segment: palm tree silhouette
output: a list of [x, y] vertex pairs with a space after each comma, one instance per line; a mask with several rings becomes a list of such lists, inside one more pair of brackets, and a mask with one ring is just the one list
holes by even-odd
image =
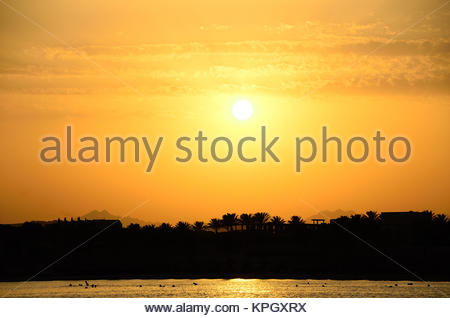
[[254, 214], [253, 219], [254, 222], [256, 226], [259, 231], [263, 230], [265, 226], [269, 220], [270, 219], [270, 215], [268, 213], [264, 212], [258, 212]]
[[172, 230], [172, 226], [168, 223], [163, 223], [157, 228], [160, 230], [164, 232], [168, 232], [168, 231]]
[[271, 223], [274, 228], [276, 233], [278, 233], [285, 223], [285, 220], [278, 216], [275, 216], [271, 218]]
[[137, 232], [140, 230], [140, 226], [139, 224], [132, 223], [126, 228], [130, 231]]
[[447, 223], [447, 216], [444, 214], [434, 214], [433, 217], [433, 222], [440, 224], [444, 224]]
[[290, 220], [287, 222], [291, 225], [295, 226], [299, 226], [305, 224], [305, 222], [301, 217], [297, 216], [293, 215], [295, 216], [292, 216]]
[[246, 230], [249, 231], [251, 227], [253, 219], [253, 215], [252, 214], [242, 213], [239, 218], [239, 222], [241, 225], [241, 230], [243, 231], [245, 225]]
[[295, 232], [300, 232], [300, 230], [304, 230], [305, 228], [305, 221], [300, 217], [295, 215], [293, 216], [292, 216], [288, 222], [290, 230], [294, 231]]
[[222, 216], [222, 221], [224, 226], [226, 227], [227, 231], [233, 231], [233, 226], [237, 224], [238, 223], [238, 219], [236, 214], [234, 213], [227, 213]]
[[205, 226], [204, 222], [200, 221], [196, 221], [193, 226], [193, 230], [196, 231], [204, 231], [206, 227]]
[[364, 217], [363, 215], [363, 218], [366, 218], [370, 223], [374, 223], [380, 219], [380, 217], [378, 213], [374, 211], [367, 211]]
[[180, 231], [184, 231], [182, 232], [189, 231], [191, 229], [191, 225], [187, 222], [184, 222], [180, 221], [176, 224], [175, 229], [175, 230]]
[[216, 234], [218, 233], [218, 229], [222, 226], [222, 223], [220, 219], [214, 218], [213, 219], [212, 218], [208, 224], [208, 227], [214, 229]]
[[144, 225], [142, 228], [143, 230], [152, 231], [156, 229], [156, 226], [154, 224], [150, 224], [148, 225]]
[[448, 219], [446, 215], [444, 214], [433, 214], [432, 218], [432, 222], [437, 225], [445, 225], [448, 221]]

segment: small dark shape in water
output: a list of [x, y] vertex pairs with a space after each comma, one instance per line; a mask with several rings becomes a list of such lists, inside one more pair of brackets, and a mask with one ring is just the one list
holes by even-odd
[[194, 286], [199, 285], [195, 282], [193, 282], [193, 285], [196, 285]]
[[85, 286], [85, 289], [89, 288], [87, 287], [89, 286]]
[[398, 284], [395, 284], [395, 286], [398, 286]]
[[165, 287], [165, 286], [160, 284], [159, 287]]
[[387, 287], [391, 288], [394, 286], [390, 285]]
[[295, 286], [296, 287], [298, 287], [297, 283]]
[[322, 287], [326, 287], [323, 283]]
[[175, 287], [175, 285], [172, 285], [172, 287]]
[[430, 287], [432, 285], [428, 284], [427, 287]]
[[72, 284], [70, 282], [69, 287], [72, 287]]
[[86, 286], [89, 286], [89, 284], [86, 280], [85, 282]]
[[407, 285], [413, 285], [413, 283], [407, 283]]

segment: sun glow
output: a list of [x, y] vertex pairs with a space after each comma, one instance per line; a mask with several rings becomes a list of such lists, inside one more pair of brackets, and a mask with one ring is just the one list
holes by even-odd
[[245, 100], [240, 100], [234, 104], [232, 110], [233, 115], [239, 120], [244, 120], [248, 119], [252, 116], [253, 110], [252, 104], [249, 102]]

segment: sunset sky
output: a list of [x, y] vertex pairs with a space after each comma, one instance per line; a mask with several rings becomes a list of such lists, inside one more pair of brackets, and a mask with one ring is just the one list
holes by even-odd
[[[235, 1], [181, 0], [113, 2], [96, 0], [24, 1], [0, 0], [0, 143], [2, 147], [0, 194], [0, 224], [78, 216], [95, 209], [122, 215], [149, 199], [147, 204], [133, 212], [131, 216], [153, 222], [207, 220], [227, 212], [239, 213], [264, 211], [287, 218], [294, 214], [307, 217], [321, 210], [386, 211], [431, 210], [442, 213], [450, 212], [450, 131], [449, 127], [450, 113], [450, 6], [443, 0], [382, 1], [378, 0]], [[65, 139], [65, 125], [73, 126], [76, 150], [81, 136], [96, 136], [102, 145], [105, 136], [146, 136], [153, 146], [159, 136], [165, 138], [151, 173], [145, 173], [147, 162], [135, 164], [130, 153], [126, 164], [119, 163], [117, 154], [109, 165], [104, 162], [104, 148], [100, 147], [100, 163], [43, 164], [39, 159], [42, 137], [53, 135]], [[174, 158], [184, 154], [174, 146], [179, 136], [195, 137], [200, 129], [209, 139], [225, 135], [236, 145], [240, 138], [253, 135], [259, 141], [263, 124], [269, 138], [281, 137], [274, 149], [282, 162], [240, 162], [235, 155], [229, 163], [177, 162]], [[319, 142], [322, 126], [328, 126], [328, 133], [345, 141], [354, 136], [364, 136], [371, 144], [368, 162], [357, 164], [350, 162], [344, 154], [342, 163], [337, 163], [331, 146], [329, 162], [323, 164], [319, 158], [305, 166], [301, 173], [295, 173], [295, 137], [313, 136]], [[411, 141], [412, 155], [407, 163], [376, 163], [371, 140], [378, 129], [389, 140], [396, 136], [405, 136]], [[242, 121], [232, 117], [232, 104], [242, 99], [252, 102], [254, 113], [250, 119]], [[259, 143], [247, 151], [257, 154]], [[387, 144], [381, 150], [387, 154]]]

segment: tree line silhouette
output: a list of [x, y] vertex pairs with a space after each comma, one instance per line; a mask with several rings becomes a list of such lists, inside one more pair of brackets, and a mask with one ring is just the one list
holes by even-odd
[[[27, 222], [19, 226], [0, 225], [0, 280], [25, 280], [72, 250], [68, 255], [41, 273], [36, 279], [68, 279], [182, 277], [259, 277], [369, 279], [416, 279], [406, 269], [427, 280], [450, 280], [448, 265], [450, 258], [450, 220], [443, 214], [434, 214], [429, 211], [419, 212], [420, 222], [391, 225], [377, 212], [369, 211], [365, 213], [340, 217], [323, 224], [308, 224], [299, 216], [293, 216], [286, 220], [279, 216], [271, 216], [265, 212], [236, 214], [228, 213], [207, 222], [198, 221], [191, 223], [180, 221], [175, 224], [145, 225], [131, 224], [124, 229], [119, 220], [61, 220], [47, 223]], [[400, 266], [385, 256], [386, 255], [404, 267]]]
[[[213, 218], [206, 224], [202, 221], [197, 221], [191, 224], [189, 222], [179, 221], [173, 226], [168, 223], [162, 223], [159, 227], [154, 225], [145, 225], [142, 229], [153, 230], [159, 229], [167, 231], [171, 230], [182, 231], [203, 231], [211, 229], [217, 234], [221, 228], [227, 231], [236, 231], [240, 229], [241, 231], [270, 230], [278, 231], [288, 225], [294, 227], [304, 225], [307, 223], [299, 216], [293, 216], [287, 221], [278, 216], [271, 217], [267, 212], [258, 212], [254, 214], [248, 213], [239, 214], [239, 216], [235, 213], [226, 213], [220, 218]], [[131, 228], [140, 228], [139, 224], [131, 224]]]

